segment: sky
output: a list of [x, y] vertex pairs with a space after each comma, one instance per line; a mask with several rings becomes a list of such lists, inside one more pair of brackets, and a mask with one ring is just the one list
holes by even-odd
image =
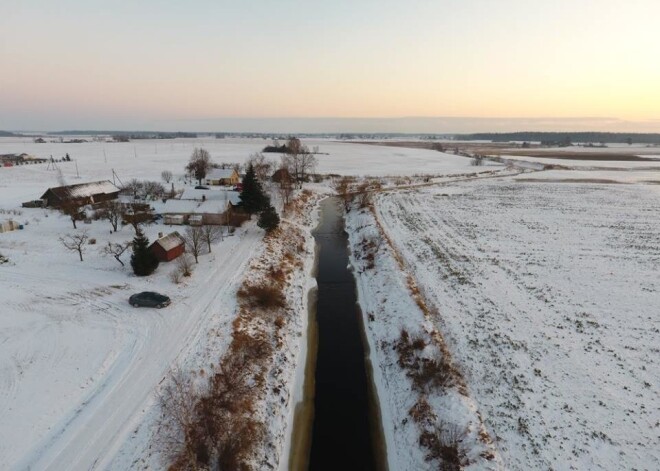
[[0, 0], [0, 130], [113, 129], [292, 132], [353, 131], [450, 132], [525, 130], [586, 130], [660, 132], [660, 0], [325, 0], [159, 1]]

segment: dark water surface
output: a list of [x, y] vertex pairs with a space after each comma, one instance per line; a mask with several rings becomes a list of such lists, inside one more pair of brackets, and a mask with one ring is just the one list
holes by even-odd
[[315, 407], [309, 470], [376, 470], [369, 418], [369, 384], [366, 373], [360, 314], [357, 304], [355, 279], [348, 267], [348, 237], [344, 230], [343, 214], [336, 198], [328, 198], [321, 203], [321, 222], [314, 234], [319, 250], [317, 281], [318, 285], [317, 319], [318, 325], [318, 345], [315, 378]]

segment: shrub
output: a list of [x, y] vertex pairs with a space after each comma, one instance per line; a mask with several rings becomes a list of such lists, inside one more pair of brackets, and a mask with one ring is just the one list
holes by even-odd
[[246, 301], [250, 307], [269, 308], [285, 307], [286, 303], [282, 290], [274, 286], [258, 285], [253, 285], [251, 286], [245, 286], [238, 291], [238, 296]]
[[460, 449], [460, 444], [465, 437], [465, 433], [461, 433], [457, 426], [444, 424], [443, 422], [439, 422], [432, 431], [425, 431], [420, 437], [420, 445], [428, 449], [429, 451], [426, 457], [427, 461], [436, 460], [440, 461], [440, 471], [459, 471], [463, 465], [468, 465], [462, 461], [465, 461], [465, 453]]
[[193, 269], [193, 265], [191, 257], [186, 254], [182, 254], [177, 260], [177, 270], [182, 277], [188, 277], [192, 275]]
[[269, 206], [262, 210], [260, 213], [257, 225], [268, 233], [272, 232], [274, 230], [279, 226], [280, 220], [279, 216], [277, 212], [273, 206], [269, 204]]
[[170, 280], [175, 284], [179, 284], [181, 281], [182, 276], [180, 271], [181, 270], [177, 269], [173, 271], [172, 271], [169, 276]]

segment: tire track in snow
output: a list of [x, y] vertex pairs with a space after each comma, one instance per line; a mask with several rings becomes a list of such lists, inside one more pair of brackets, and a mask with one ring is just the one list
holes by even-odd
[[128, 351], [123, 351], [114, 363], [106, 377], [82, 404], [39, 444], [17, 465], [17, 469], [102, 469], [108, 466], [116, 453], [142, 418], [145, 411], [154, 400], [155, 389], [172, 366], [184, 358], [195, 346], [201, 335], [205, 334], [208, 321], [213, 318], [213, 313], [231, 291], [235, 289], [242, 274], [261, 241], [259, 233], [255, 231], [236, 241], [237, 247], [229, 247], [221, 254], [216, 254], [216, 268], [210, 271], [204, 280], [196, 280], [200, 285], [187, 299], [170, 309], [155, 312], [163, 321], [151, 327], [144, 325]]

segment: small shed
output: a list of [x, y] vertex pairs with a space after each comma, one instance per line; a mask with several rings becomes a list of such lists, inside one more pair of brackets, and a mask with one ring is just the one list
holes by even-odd
[[158, 239], [151, 244], [150, 249], [154, 255], [158, 258], [159, 261], [164, 262], [172, 261], [181, 255], [185, 249], [185, 242], [183, 237], [176, 231]]

